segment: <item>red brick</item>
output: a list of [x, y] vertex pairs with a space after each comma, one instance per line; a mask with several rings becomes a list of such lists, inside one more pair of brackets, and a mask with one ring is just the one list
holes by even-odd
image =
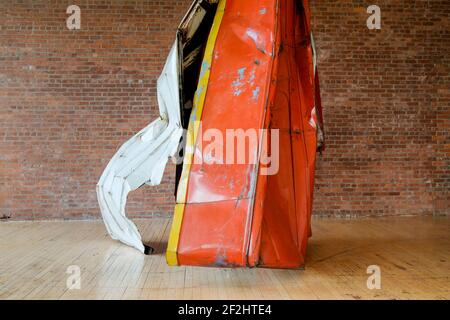
[[[81, 7], [82, 29], [71, 31], [66, 28], [66, 8], [74, 1], [12, 1], [0, 1], [0, 201], [0, 216], [11, 215], [13, 219], [72, 219], [100, 217], [94, 187], [105, 166], [119, 146], [158, 115], [155, 85], [174, 37], [176, 27], [189, 5], [191, 0], [143, 1], [123, 2], [110, 0], [96, 1], [80, 0], [75, 3]], [[368, 30], [366, 26], [366, 3], [358, 0], [340, 1], [311, 1], [314, 32], [319, 58], [327, 144], [327, 149], [318, 162], [314, 208], [315, 214], [348, 216], [449, 213], [450, 166], [449, 162], [450, 48], [448, 21], [450, 9], [447, 1], [378, 1], [382, 11], [382, 30]], [[155, 188], [145, 187], [130, 195], [127, 209], [132, 218], [171, 214], [173, 208], [174, 166], [169, 164], [163, 184]]]

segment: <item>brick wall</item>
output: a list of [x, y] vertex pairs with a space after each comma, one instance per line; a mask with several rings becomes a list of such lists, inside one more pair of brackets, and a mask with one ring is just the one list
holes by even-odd
[[[437, 0], [427, 1], [318, 1], [312, 1], [315, 36], [317, 41], [328, 148], [318, 165], [315, 205], [315, 212], [320, 214], [353, 216], [373, 215], [449, 213], [449, 188], [450, 182], [449, 141], [450, 45], [450, 2]], [[380, 6], [382, 15], [382, 30], [368, 30], [366, 24], [367, 6], [375, 3]]]
[[[94, 187], [107, 162], [121, 144], [157, 116], [155, 84], [173, 39], [176, 26], [190, 4], [190, 0], [142, 1], [109, 0], [99, 1], [78, 0], [62, 1], [0, 1], [0, 216], [10, 216], [14, 219], [91, 218], [99, 215]], [[372, 3], [354, 0], [350, 1], [314, 0], [311, 5], [319, 59], [327, 141], [327, 150], [318, 162], [315, 214], [359, 216], [370, 215], [448, 213], [449, 203], [449, 42], [449, 1], [377, 1], [382, 10], [382, 30], [372, 31], [367, 29], [365, 8]], [[156, 188], [145, 187], [130, 195], [127, 210], [132, 217], [140, 217], [172, 213], [174, 165], [169, 165], [163, 185]], [[70, 31], [65, 27], [66, 9], [69, 4], [78, 4], [82, 11], [82, 30]]]

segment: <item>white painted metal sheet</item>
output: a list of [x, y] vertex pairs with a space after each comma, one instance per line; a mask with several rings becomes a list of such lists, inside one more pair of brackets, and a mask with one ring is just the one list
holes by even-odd
[[171, 50], [162, 73], [157, 82], [157, 90], [160, 118], [151, 123], [123, 145], [112, 158], [104, 171], [97, 185], [97, 194], [102, 216], [108, 232], [112, 238], [118, 240], [143, 252], [144, 248], [139, 231], [134, 223], [126, 217], [125, 209], [128, 193], [138, 188], [144, 184], [153, 185], [160, 184], [168, 159], [176, 153], [182, 134], [180, 110], [179, 83], [179, 68], [177, 40]]

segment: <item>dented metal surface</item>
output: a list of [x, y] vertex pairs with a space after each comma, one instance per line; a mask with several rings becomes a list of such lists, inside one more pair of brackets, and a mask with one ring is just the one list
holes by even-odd
[[[307, 240], [311, 233], [310, 224], [316, 148], [319, 144], [318, 134], [322, 129], [321, 111], [315, 52], [306, 1], [285, 0], [245, 1], [221, 0], [207, 45], [211, 51], [205, 51], [197, 90], [190, 122], [201, 120], [201, 131], [218, 130], [225, 136], [228, 129], [278, 129], [280, 137], [280, 167], [278, 173], [268, 176], [263, 174], [259, 163], [230, 164], [219, 161], [207, 165], [202, 162], [201, 137], [200, 128], [192, 126], [190, 164], [183, 167], [167, 255], [168, 264], [229, 267], [244, 266], [258, 266], [282, 268], [297, 268], [303, 266]], [[270, 148], [271, 133], [268, 140], [244, 152], [253, 153], [260, 157], [263, 151]]]

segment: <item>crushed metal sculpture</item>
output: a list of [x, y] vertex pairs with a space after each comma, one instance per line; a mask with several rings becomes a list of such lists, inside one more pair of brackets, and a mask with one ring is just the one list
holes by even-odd
[[[148, 251], [134, 223], [125, 216], [125, 207], [128, 193], [145, 184], [156, 185], [160, 183], [169, 157], [178, 157], [176, 184], [176, 203], [166, 256], [169, 265], [185, 265], [231, 267], [299, 268], [304, 266], [307, 241], [311, 234], [310, 221], [312, 206], [316, 152], [323, 148], [323, 125], [316, 57], [310, 23], [308, 0], [195, 0], [178, 28], [176, 39], [157, 84], [160, 117], [123, 145], [108, 164], [97, 186], [99, 204], [106, 227], [111, 237], [144, 252]], [[210, 142], [214, 145], [204, 146], [204, 142]]]

